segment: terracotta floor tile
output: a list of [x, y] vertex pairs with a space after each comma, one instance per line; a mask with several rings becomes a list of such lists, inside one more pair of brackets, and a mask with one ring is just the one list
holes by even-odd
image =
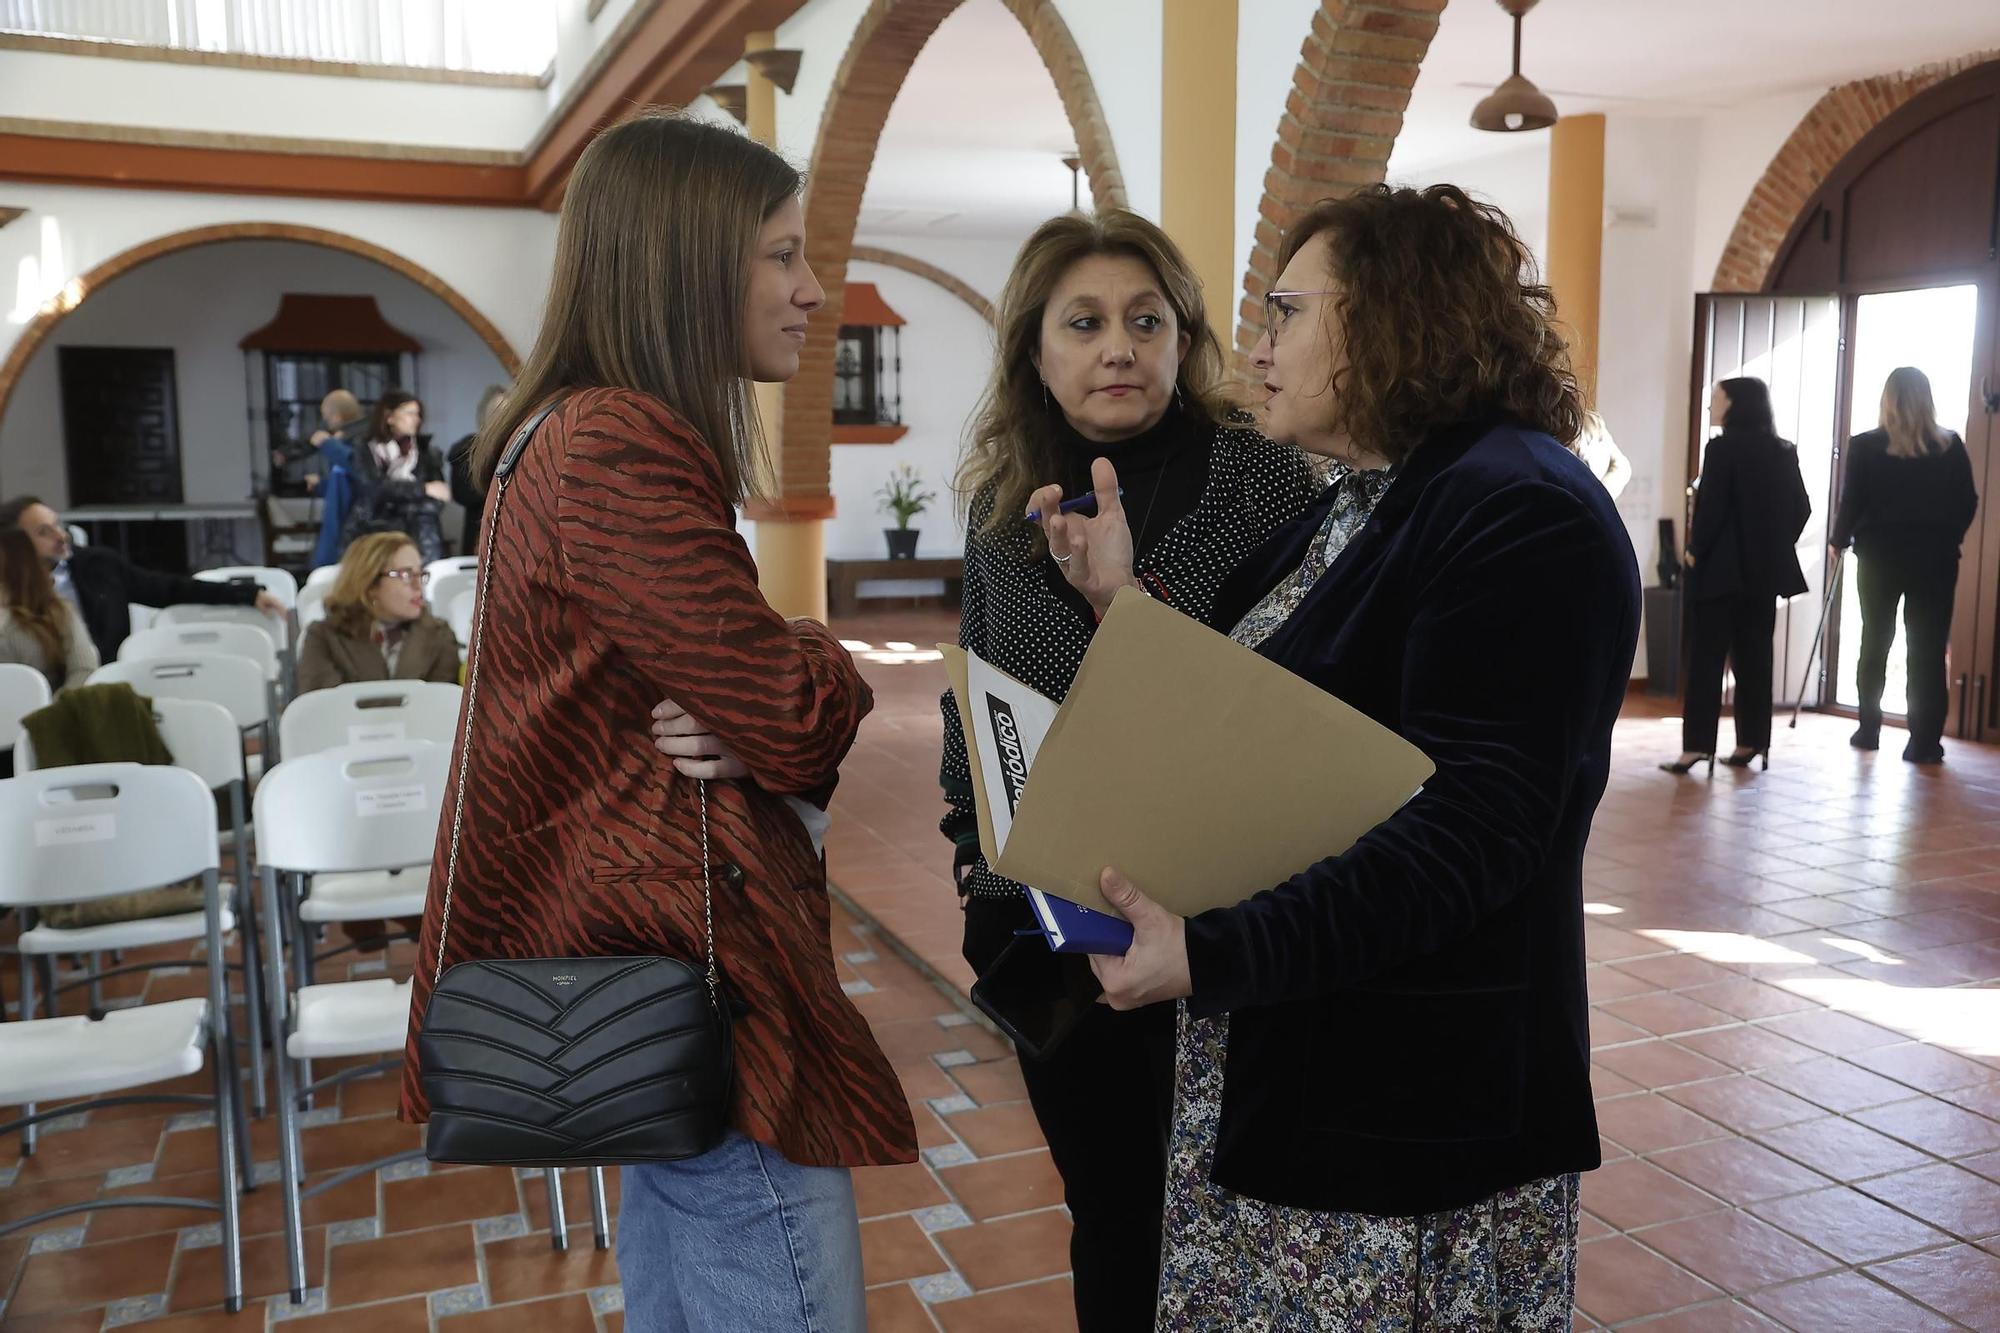
[[1655, 1035], [1664, 1036], [1722, 1026], [1736, 1022], [1733, 1016], [1674, 992], [1662, 992], [1599, 1004], [1598, 1010]]
[[1729, 1300], [1721, 1300], [1690, 1307], [1678, 1313], [1647, 1321], [1640, 1327], [1647, 1333], [1782, 1333], [1782, 1327], [1745, 1306]]
[[474, 1167], [455, 1170], [439, 1170], [423, 1177], [385, 1182], [382, 1186], [384, 1233], [394, 1233], [517, 1213], [522, 1210], [512, 1170], [504, 1168]]
[[950, 1072], [951, 1077], [966, 1094], [982, 1105], [1022, 1100], [1027, 1097], [1026, 1087], [1021, 1077], [1018, 1061], [1014, 1057], [954, 1067]]
[[[0, 1193], [0, 1224], [10, 1224], [34, 1213], [88, 1201], [99, 1194], [100, 1180], [89, 1175], [13, 1185]], [[56, 1219], [15, 1235], [33, 1235], [42, 1230], [67, 1228], [76, 1224], [79, 1214]], [[98, 1219], [112, 1215], [105, 1213], [93, 1217], [93, 1226]], [[0, 1278], [0, 1290], [4, 1290], [5, 1280]]]
[[286, 1333], [378, 1333], [430, 1333], [428, 1302], [424, 1299], [407, 1299], [330, 1312], [326, 1314], [284, 1322]]
[[1754, 1025], [1741, 1024], [1709, 1031], [1681, 1033], [1674, 1038], [1675, 1044], [1740, 1070], [1755, 1071], [1821, 1058], [1818, 1051]]
[[[957, 1144], [960, 1140], [935, 1113], [927, 1103], [912, 1100], [910, 1108], [920, 1150]], [[1040, 1146], [1041, 1141], [1039, 1136], [1026, 1147]]]
[[1838, 1188], [1756, 1204], [1750, 1210], [1763, 1219], [1850, 1264], [1866, 1263], [1949, 1242], [1951, 1237], [1850, 1189]]
[[1649, 1088], [1657, 1089], [1735, 1073], [1729, 1066], [1682, 1048], [1666, 1040], [1656, 1039], [1597, 1051], [1592, 1056], [1594, 1062]]
[[953, 1266], [975, 1290], [985, 1290], [1067, 1273], [1070, 1267], [1069, 1245], [1072, 1226], [1065, 1209], [1051, 1208], [980, 1225], [937, 1232], [935, 1240], [949, 1255]]
[[579, 1293], [500, 1306], [483, 1311], [437, 1320], [437, 1333], [596, 1333], [596, 1319], [588, 1296]]
[[1870, 1268], [1868, 1273], [1982, 1333], [2000, 1331], [2000, 1257], [1972, 1246], [1957, 1246], [1908, 1257]]
[[1724, 1206], [1720, 1201], [1642, 1159], [1623, 1159], [1581, 1176], [1582, 1206], [1590, 1212], [1618, 1229], [1630, 1229], [1715, 1212]]
[[[262, 1311], [256, 1306], [246, 1306], [246, 1310], [234, 1315], [228, 1314], [219, 1308], [146, 1320], [140, 1325], [148, 1333], [242, 1333], [246, 1319], [254, 1329], [262, 1322]], [[86, 1326], [94, 1332], [99, 1326], [95, 1321]], [[20, 1325], [10, 1322], [7, 1326], [12, 1331]], [[26, 1326], [32, 1328], [32, 1321], [25, 1321]]]
[[1852, 1119], [1935, 1155], [1948, 1158], [1967, 1156], [2000, 1148], [2000, 1123], [1935, 1099], [1921, 1098], [1855, 1112]]
[[949, 1191], [958, 1198], [971, 1216], [981, 1221], [1008, 1214], [1044, 1208], [1063, 1201], [1061, 1181], [1045, 1149], [1037, 1152], [989, 1160], [940, 1170], [938, 1174]]
[[1952, 1333], [1955, 1325], [1857, 1272], [1840, 1272], [1761, 1292], [1748, 1299], [1754, 1306], [1802, 1333], [1818, 1333], [1841, 1329], [1894, 1331], [1898, 1333]]
[[1688, 954], [1669, 951], [1661, 953], [1667, 946], [1650, 943], [1657, 956], [1637, 959], [1619, 960], [1612, 964], [1618, 970], [1660, 987], [1673, 990], [1689, 990], [1702, 986], [1738, 979], [1738, 974], [1717, 963]]
[[1953, 1165], [1938, 1164], [1871, 1179], [1856, 1186], [1864, 1192], [1964, 1240], [1978, 1240], [2000, 1234], [2000, 1184]]
[[980, 1294], [931, 1307], [946, 1333], [1017, 1333], [1031, 1329], [1038, 1333], [1075, 1333], [1074, 1299], [1070, 1279], [1065, 1277], [1031, 1285]]
[[1043, 1135], [1030, 1103], [1004, 1103], [947, 1116], [946, 1120], [953, 1132], [980, 1157], [997, 1156], [1041, 1147], [1044, 1143]]
[[869, 1286], [906, 1282], [919, 1277], [946, 1272], [951, 1267], [913, 1217], [898, 1215], [861, 1223], [864, 1282]]
[[[546, 1234], [534, 1234], [486, 1244], [483, 1248], [489, 1296], [494, 1305], [561, 1292], [582, 1291], [619, 1282], [614, 1250], [596, 1250], [586, 1215], [582, 1224], [570, 1227], [567, 1252], [554, 1251]], [[447, 1233], [414, 1233], [421, 1237]]]
[[1632, 996], [1658, 992], [1660, 987], [1605, 964], [1592, 964], [1586, 967], [1586, 981], [1587, 993], [1591, 1002], [1597, 1004], [1624, 999]]
[[1738, 1207], [1763, 1200], [1825, 1187], [1833, 1183], [1828, 1178], [1745, 1138], [1729, 1138], [1653, 1154], [1650, 1162]]
[[1762, 1080], [1834, 1112], [1845, 1113], [1905, 1099], [1909, 1092], [1904, 1085], [1838, 1058], [1823, 1056], [1812, 1060], [1760, 1069], [1757, 1076]]
[[1684, 1145], [1722, 1136], [1727, 1130], [1693, 1111], [1655, 1093], [1643, 1093], [1598, 1103], [1597, 1110], [1600, 1133], [1632, 1152], [1646, 1153]]
[[904, 1165], [860, 1168], [854, 1171], [853, 1178], [858, 1214], [863, 1219], [907, 1212], [948, 1203], [947, 1196], [928, 1166], [921, 1162]]
[[1987, 1082], [1976, 1086], [1953, 1090], [1942, 1094], [1944, 1100], [2000, 1122], [2000, 1082]]
[[1590, 1081], [1594, 1100], [1627, 1095], [1644, 1090], [1638, 1084], [1623, 1076], [1594, 1065], [1590, 1072]]
[[1778, 1152], [1838, 1180], [1849, 1181], [1930, 1163], [1934, 1158], [1871, 1129], [1842, 1118], [1828, 1118], [1761, 1132], [1754, 1138]]
[[1662, 1095], [1739, 1134], [1820, 1118], [1823, 1112], [1820, 1107], [1748, 1075], [1694, 1083], [1667, 1091]]
[[[104, 1317], [102, 1309], [94, 1309], [87, 1311], [24, 1316], [9, 1319], [5, 1326], [9, 1333], [98, 1333]], [[155, 1325], [146, 1325], [149, 1330]]]
[[[137, 1119], [86, 1125], [83, 1129], [41, 1134], [34, 1157], [22, 1159], [15, 1184], [22, 1186], [82, 1176], [99, 1177], [111, 1168], [151, 1163], [160, 1147], [160, 1123]], [[213, 1168], [217, 1160], [214, 1133], [205, 1131], [199, 1135], [207, 1156], [196, 1165]], [[16, 1148], [10, 1143], [6, 1149], [6, 1160], [16, 1157]]]
[[1604, 1006], [1592, 1006], [1588, 1016], [1589, 1035], [1591, 1047], [1594, 1051], [1647, 1040], [1652, 1034], [1647, 1030], [1610, 1014]]
[[1645, 1229], [1641, 1236], [1644, 1244], [1729, 1293], [1740, 1294], [1840, 1268], [1840, 1261], [1773, 1228], [1744, 1212], [1728, 1211]]
[[[469, 1226], [456, 1226], [348, 1243], [333, 1248], [328, 1261], [327, 1287], [330, 1307], [364, 1304], [410, 1294], [471, 1284], [478, 1280], [473, 1232]], [[491, 1271], [497, 1285], [505, 1266], [493, 1264]], [[546, 1248], [546, 1240], [533, 1236], [527, 1239]]]
[[1724, 1295], [1716, 1287], [1643, 1248], [1625, 1236], [1615, 1236], [1580, 1246], [1576, 1303], [1581, 1310], [1607, 1324], [1675, 1310]]
[[1980, 1085], [1992, 1081], [1993, 1071], [1982, 1064], [1929, 1044], [1913, 1042], [1857, 1052], [1848, 1057], [1854, 1063], [1872, 1071], [1925, 1092], [1938, 1093]]
[[177, 1238], [169, 1234], [28, 1256], [6, 1313], [12, 1317], [102, 1306], [124, 1298], [166, 1292]]
[[935, 1333], [937, 1327], [923, 1302], [908, 1285], [897, 1284], [870, 1289], [866, 1294], [867, 1304], [866, 1314], [869, 1333]]
[[422, 1146], [422, 1136], [418, 1126], [403, 1123], [391, 1117], [336, 1122], [301, 1132], [303, 1158], [307, 1172], [340, 1170], [368, 1161]]
[[1776, 1033], [1833, 1055], [1846, 1055], [1882, 1046], [1897, 1044], [1907, 1039], [1900, 1034], [1847, 1015], [1823, 1009], [1815, 1009], [1763, 1020], [1763, 1026]]
[[[223, 1281], [220, 1247], [183, 1251], [178, 1260], [168, 1306], [173, 1311], [199, 1310], [223, 1302]], [[246, 1297], [252, 1300], [279, 1295], [289, 1290], [289, 1273], [283, 1234], [274, 1234], [245, 1240], [242, 1246], [243, 1278]], [[324, 1280], [324, 1262], [327, 1248], [324, 1229], [304, 1231], [304, 1252], [307, 1288], [320, 1286]]]

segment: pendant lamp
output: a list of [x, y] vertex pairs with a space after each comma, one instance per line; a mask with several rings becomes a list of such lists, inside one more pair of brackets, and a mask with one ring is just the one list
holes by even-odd
[[1555, 104], [1521, 73], [1521, 33], [1523, 17], [1538, 0], [1496, 0], [1513, 18], [1513, 58], [1511, 75], [1476, 105], [1469, 121], [1477, 129], [1495, 132], [1521, 132], [1546, 128], [1556, 122], [1558, 114]]

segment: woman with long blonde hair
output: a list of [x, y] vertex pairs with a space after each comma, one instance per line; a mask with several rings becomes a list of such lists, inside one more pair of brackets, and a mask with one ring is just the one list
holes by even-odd
[[399, 531], [360, 536], [345, 552], [335, 581], [325, 600], [325, 618], [310, 627], [301, 641], [297, 669], [298, 689], [303, 692], [356, 682], [395, 679], [457, 683], [461, 654], [451, 627], [428, 610], [424, 594], [427, 577], [415, 542]]
[[[1303, 455], [1267, 440], [1225, 400], [1223, 351], [1208, 322], [1199, 281], [1182, 253], [1158, 227], [1132, 212], [1058, 216], [1039, 227], [1021, 249], [999, 302], [997, 360], [956, 483], [968, 520], [960, 644], [1057, 700], [1065, 695], [1094, 633], [1099, 614], [1068, 582], [1029, 512], [1031, 492], [1050, 484], [1106, 513], [1121, 506], [1129, 518], [1124, 551], [1148, 592], [1201, 620], [1211, 618], [1222, 576], [1268, 534], [1308, 506], [1317, 483]], [[1073, 1223], [1074, 1298], [1082, 1331], [1150, 1327], [1157, 1276], [1173, 1042], [1171, 1012], [1116, 1014], [1096, 1006], [1044, 1058], [1021, 1061], [1030, 1100], [1063, 1181]], [[963, 955], [983, 974], [1032, 918], [1022, 887], [993, 873], [980, 855], [972, 785], [955, 700], [945, 693], [941, 780], [948, 809], [940, 827], [955, 845], [954, 869], [965, 914]], [[1027, 968], [1010, 990], [1062, 995], [1065, 969], [1084, 968], [1078, 955], [1056, 955], [1032, 939], [1005, 964]]]
[[0, 531], [0, 661], [25, 664], [45, 675], [54, 690], [81, 683], [100, 665], [99, 654], [75, 604], [59, 595], [46, 563], [27, 534], [11, 526]]
[[1948, 709], [1946, 656], [1961, 544], [1977, 510], [1978, 499], [1969, 456], [1960, 437], [1938, 425], [1930, 381], [1917, 367], [1899, 367], [1890, 373], [1882, 391], [1878, 427], [1851, 440], [1836, 520], [1828, 540], [1835, 559], [1852, 543], [1857, 557], [1856, 581], [1862, 619], [1857, 676], [1861, 718], [1849, 744], [1866, 751], [1878, 749], [1888, 656], [1893, 642], [1898, 603], [1902, 603], [1906, 637], [1909, 738], [1902, 758], [1915, 763], [1942, 763], [1944, 755], [1941, 738]]

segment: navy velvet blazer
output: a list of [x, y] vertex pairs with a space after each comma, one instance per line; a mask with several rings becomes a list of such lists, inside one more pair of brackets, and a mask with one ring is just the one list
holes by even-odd
[[[1600, 1163], [1590, 1084], [1580, 882], [1589, 823], [1607, 782], [1613, 726], [1625, 694], [1639, 623], [1640, 589], [1633, 549], [1606, 492], [1578, 459], [1546, 434], [1491, 421], [1439, 431], [1413, 453], [1368, 522], [1261, 652], [1408, 738], [1437, 764], [1425, 790], [1349, 849], [1236, 906], [1194, 916], [1187, 927], [1195, 1015], [1231, 1014], [1215, 1181], [1252, 1197], [1301, 1207], [1406, 1216], [1466, 1205], [1502, 1189]], [[1331, 501], [1330, 494], [1247, 558], [1221, 593], [1217, 624], [1229, 625], [1300, 561]]]

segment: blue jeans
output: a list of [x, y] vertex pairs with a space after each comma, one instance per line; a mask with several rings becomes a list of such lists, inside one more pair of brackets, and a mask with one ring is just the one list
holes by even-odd
[[622, 1168], [617, 1250], [627, 1328], [634, 1333], [704, 1333], [748, 1329], [764, 1333], [863, 1333], [866, 1324], [860, 1239], [850, 1172], [843, 1168], [797, 1167], [771, 1149], [732, 1131], [720, 1146], [695, 1159]]

